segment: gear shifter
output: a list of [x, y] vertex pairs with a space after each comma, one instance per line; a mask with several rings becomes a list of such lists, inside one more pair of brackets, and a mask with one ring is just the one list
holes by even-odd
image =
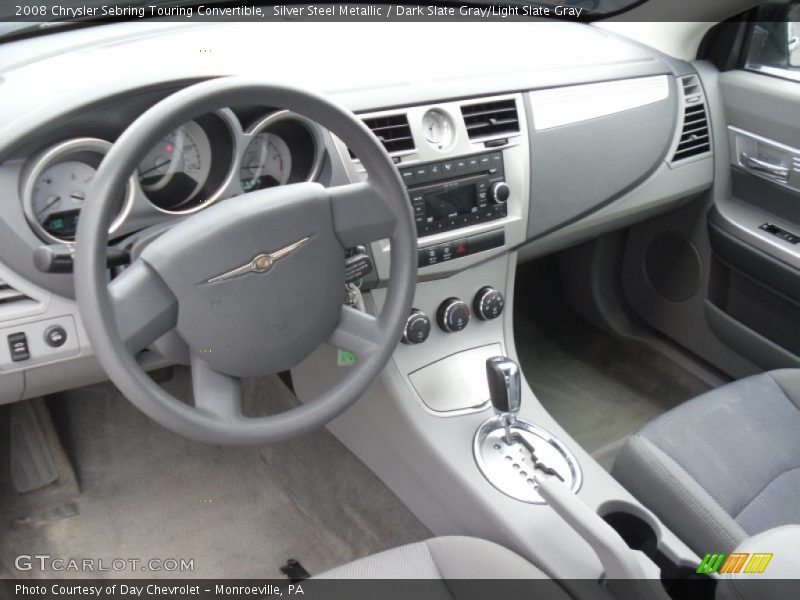
[[521, 404], [521, 393], [520, 372], [517, 363], [505, 356], [498, 356], [487, 359], [486, 366], [490, 399], [496, 413], [499, 417], [505, 430], [505, 443], [510, 446], [513, 441], [511, 427], [514, 423]]
[[[539, 492], [535, 477], [542, 475], [551, 476], [569, 491], [575, 492], [581, 487], [582, 473], [575, 457], [559, 439], [544, 429], [526, 420], [519, 415], [523, 383], [520, 368], [514, 360], [504, 356], [495, 356], [486, 360], [486, 370], [490, 398], [495, 414], [479, 427], [473, 440], [473, 451], [478, 467], [491, 484], [505, 494], [515, 499], [534, 504], [542, 504], [546, 501]], [[536, 402], [533, 398], [530, 413], [535, 414], [537, 407]]]

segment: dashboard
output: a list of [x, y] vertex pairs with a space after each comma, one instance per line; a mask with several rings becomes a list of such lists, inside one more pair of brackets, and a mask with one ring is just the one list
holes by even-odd
[[[666, 211], [712, 185], [714, 159], [711, 150], [686, 158], [677, 154], [690, 104], [706, 103], [693, 67], [585, 24], [549, 22], [541, 23], [419, 24], [420, 39], [437, 39], [452, 59], [421, 44], [407, 44], [405, 28], [369, 22], [354, 36], [342, 36], [323, 24], [308, 23], [304, 30], [314, 44], [297, 39], [291, 24], [217, 23], [210, 24], [120, 23], [49, 35], [4, 45], [0, 64], [0, 234], [0, 404], [105, 380], [84, 332], [69, 272], [41, 272], [31, 258], [41, 245], [73, 246], [77, 222], [98, 165], [130, 124], [161, 99], [193, 83], [222, 75], [235, 75], [321, 93], [356, 113], [384, 144], [407, 187], [419, 237], [419, 281], [444, 280], [509, 252], [529, 257], [545, 254]], [[362, 164], [336, 136], [306, 118], [260, 100], [196, 116], [165, 135], [141, 157], [118, 204], [109, 244], [129, 251], [146, 232], [172, 224], [215, 203], [259, 189], [313, 180], [328, 187], [364, 180]], [[382, 287], [390, 276], [388, 240], [370, 244], [374, 270], [364, 288]], [[14, 361], [5, 339], [17, 339], [25, 333], [28, 357]], [[470, 33], [502, 39], [504, 44], [476, 52]], [[291, 48], [291, 59], [267, 60], [275, 48]], [[56, 327], [65, 341], [51, 346], [46, 335]], [[120, 64], [138, 65], [109, 78], [108, 71]], [[149, 365], [163, 364], [156, 354]]]
[[[118, 199], [117, 215], [109, 231], [112, 241], [161, 216], [189, 215], [222, 199], [260, 189], [316, 179], [319, 174], [324, 151], [320, 127], [303, 117], [284, 110], [274, 110], [253, 117], [244, 112], [239, 116], [232, 109], [223, 109], [188, 121], [166, 135], [146, 153], [129, 182], [124, 196]], [[108, 140], [92, 137], [76, 137], [59, 141], [39, 151], [26, 162], [21, 171], [22, 204], [29, 224], [40, 240], [50, 243], [73, 244], [80, 213], [98, 166], [113, 144]]]

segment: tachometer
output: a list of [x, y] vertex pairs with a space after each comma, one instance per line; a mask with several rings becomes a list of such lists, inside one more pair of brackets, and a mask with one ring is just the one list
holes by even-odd
[[35, 182], [32, 199], [35, 219], [50, 234], [61, 239], [73, 239], [77, 226], [80, 209], [85, 199], [96, 170], [86, 163], [75, 161], [68, 161], [49, 166]]
[[[23, 192], [25, 213], [31, 225], [40, 237], [49, 241], [70, 242], [74, 239], [81, 209], [86, 199], [98, 166], [111, 145], [108, 141], [91, 138], [79, 138], [58, 144], [45, 151], [36, 158], [32, 167], [28, 172]], [[123, 220], [132, 201], [132, 188], [129, 184], [118, 215], [109, 232], [115, 231]]]
[[281, 137], [269, 132], [262, 132], [254, 136], [243, 156], [240, 168], [240, 181], [242, 189], [246, 192], [264, 188], [282, 185], [288, 182], [291, 171], [292, 159], [290, 150], [287, 144]]

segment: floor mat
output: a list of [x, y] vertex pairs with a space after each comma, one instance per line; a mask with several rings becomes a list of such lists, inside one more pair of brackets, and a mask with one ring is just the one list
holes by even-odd
[[626, 438], [645, 423], [673, 407], [707, 390], [708, 385], [682, 367], [640, 342], [622, 340], [598, 328], [569, 309], [560, 298], [558, 281], [550, 274], [534, 273], [540, 280], [519, 289], [515, 301], [515, 341], [523, 372], [537, 397], [551, 414], [588, 452], [592, 453], [605, 468], [609, 468]]
[[[4, 520], [0, 548], [0, 560], [10, 571], [14, 555], [44, 553], [57, 557], [105, 559], [182, 559], [193, 560], [194, 571], [181, 573], [122, 572], [118, 576], [234, 578], [283, 578], [279, 569], [289, 559], [297, 559], [313, 574], [376, 551], [430, 537], [430, 533], [356, 457], [324, 429], [284, 444], [242, 448], [210, 446], [189, 441], [155, 424], [132, 406], [108, 383], [57, 395], [49, 403], [80, 484], [79, 515], [46, 524], [26, 516], [24, 499], [5, 491], [0, 510]], [[280, 410], [298, 401], [277, 377], [247, 382], [245, 397], [251, 413]], [[163, 386], [175, 395], [186, 396], [191, 385], [187, 370], [176, 369], [174, 378]], [[80, 576], [74, 573], [61, 572], [52, 575]]]

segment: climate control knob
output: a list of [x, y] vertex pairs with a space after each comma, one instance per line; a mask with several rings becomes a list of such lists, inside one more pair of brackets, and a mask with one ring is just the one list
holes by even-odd
[[494, 319], [500, 316], [504, 308], [505, 299], [502, 293], [496, 289], [490, 286], [485, 286], [478, 291], [473, 302], [473, 308], [476, 315], [480, 319], [485, 321]]
[[429, 336], [431, 328], [431, 322], [427, 315], [418, 309], [412, 309], [411, 313], [407, 319], [404, 330], [402, 335], [401, 342], [408, 345], [416, 344], [420, 344], [426, 341]]
[[506, 182], [501, 181], [492, 184], [489, 190], [490, 194], [490, 197], [495, 204], [505, 204], [510, 196], [510, 188]]
[[468, 305], [460, 299], [455, 297], [451, 297], [444, 301], [440, 306], [437, 312], [437, 322], [440, 328], [446, 332], [455, 332], [463, 330], [468, 324], [470, 316], [470, 311]]

